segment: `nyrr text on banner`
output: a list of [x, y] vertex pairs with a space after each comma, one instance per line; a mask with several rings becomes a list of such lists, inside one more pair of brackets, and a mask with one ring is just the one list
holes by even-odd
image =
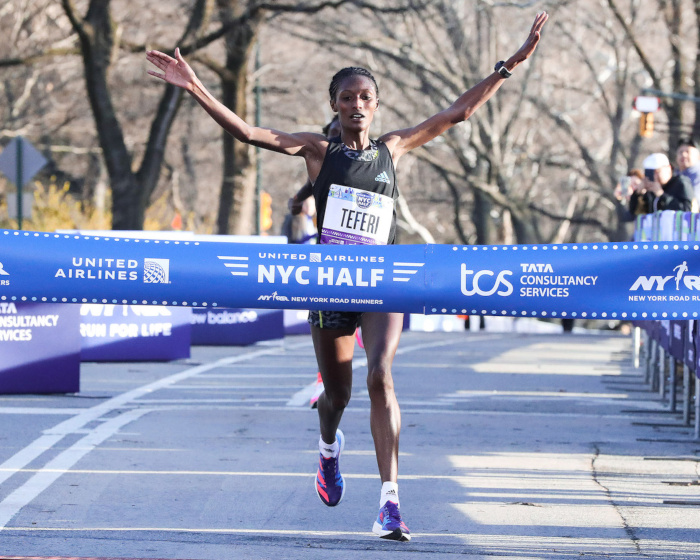
[[0, 302], [19, 301], [59, 303], [137, 304], [200, 307], [343, 310], [426, 313], [633, 319], [697, 318], [700, 307], [700, 245], [695, 242], [639, 242], [583, 244], [492, 246], [415, 245], [396, 246], [318, 245], [274, 245], [117, 238], [0, 230]]

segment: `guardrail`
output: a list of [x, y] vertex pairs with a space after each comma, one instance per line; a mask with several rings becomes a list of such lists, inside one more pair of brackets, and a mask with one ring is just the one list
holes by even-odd
[[[679, 387], [682, 397], [681, 403], [682, 425], [689, 426], [694, 415], [694, 439], [700, 439], [700, 351], [700, 328], [696, 319], [665, 319], [661, 320], [633, 321], [634, 328], [633, 339], [634, 354], [633, 358], [635, 367], [640, 367], [640, 358], [645, 372], [645, 382], [652, 391], [658, 392], [660, 398], [668, 402], [668, 409], [672, 414], [677, 412]], [[634, 241], [639, 242], [700, 242], [700, 213], [664, 211], [637, 217]], [[674, 270], [679, 283], [689, 270], [686, 263], [679, 264]], [[697, 302], [688, 301], [688, 317], [698, 306]]]

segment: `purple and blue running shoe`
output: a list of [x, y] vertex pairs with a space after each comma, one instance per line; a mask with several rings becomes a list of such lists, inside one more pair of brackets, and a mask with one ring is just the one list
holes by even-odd
[[339, 459], [344, 447], [345, 440], [342, 432], [339, 428], [336, 433], [336, 439], [339, 444], [339, 451], [337, 457], [327, 459], [319, 452], [319, 466], [316, 477], [315, 485], [316, 491], [319, 497], [324, 504], [330, 507], [336, 506], [342, 500], [345, 490], [344, 480], [339, 469]]
[[410, 531], [402, 520], [398, 505], [391, 501], [387, 501], [379, 512], [378, 517], [373, 526], [373, 532], [381, 538], [400, 541], [410, 541]]

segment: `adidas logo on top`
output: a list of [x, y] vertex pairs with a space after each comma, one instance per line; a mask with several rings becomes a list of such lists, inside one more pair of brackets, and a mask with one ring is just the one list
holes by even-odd
[[382, 182], [390, 184], [391, 180], [385, 170], [375, 177], [375, 181]]

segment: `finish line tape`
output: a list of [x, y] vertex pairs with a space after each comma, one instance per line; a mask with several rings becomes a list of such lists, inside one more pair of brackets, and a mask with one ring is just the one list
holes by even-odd
[[421, 313], [619, 319], [697, 318], [700, 311], [700, 242], [637, 242], [584, 244], [483, 246], [422, 245], [369, 246], [349, 245], [271, 245], [197, 241], [175, 241], [0, 230], [0, 304], [11, 301], [116, 304], [149, 304], [197, 307], [211, 307], [382, 311]]

